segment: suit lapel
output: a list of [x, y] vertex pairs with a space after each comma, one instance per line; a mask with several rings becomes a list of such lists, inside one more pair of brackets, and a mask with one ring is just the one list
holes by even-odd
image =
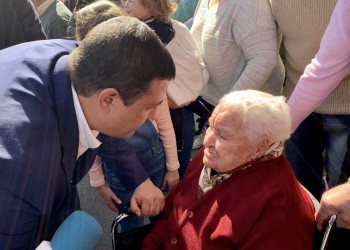
[[62, 55], [58, 60], [55, 66], [52, 76], [57, 113], [59, 128], [61, 149], [62, 153], [62, 166], [66, 174], [67, 182], [71, 182], [73, 175], [78, 151], [79, 141], [79, 132], [77, 120], [74, 105], [70, 80], [66, 70], [68, 55]]

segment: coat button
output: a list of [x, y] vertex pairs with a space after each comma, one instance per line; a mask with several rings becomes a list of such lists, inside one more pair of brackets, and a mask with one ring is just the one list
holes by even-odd
[[190, 211], [188, 213], [188, 218], [192, 218], [194, 214], [192, 213], [194, 212]]
[[171, 244], [175, 245], [176, 243], [177, 245], [177, 238], [173, 237], [172, 239], [171, 237]]

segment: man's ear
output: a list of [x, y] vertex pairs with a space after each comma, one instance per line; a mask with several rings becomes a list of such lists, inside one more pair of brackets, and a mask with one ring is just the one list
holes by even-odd
[[120, 98], [119, 92], [116, 89], [112, 88], [107, 88], [100, 91], [98, 97], [98, 102], [101, 108], [107, 111], [108, 111], [115, 105], [119, 102], [121, 101]]

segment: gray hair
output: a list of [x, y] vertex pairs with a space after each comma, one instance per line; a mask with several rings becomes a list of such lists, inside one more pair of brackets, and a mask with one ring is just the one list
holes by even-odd
[[252, 144], [265, 136], [267, 136], [271, 142], [279, 141], [283, 142], [289, 138], [291, 133], [291, 118], [288, 106], [284, 96], [276, 96], [263, 92], [255, 90], [243, 90], [241, 91], [237, 91], [227, 94], [221, 98], [218, 105], [225, 106], [234, 110], [236, 115], [240, 115], [241, 121], [241, 129], [242, 135], [246, 137]]

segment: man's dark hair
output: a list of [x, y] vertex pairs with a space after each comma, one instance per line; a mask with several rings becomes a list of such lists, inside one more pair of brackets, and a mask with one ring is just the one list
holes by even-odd
[[107, 88], [113, 88], [117, 89], [125, 105], [129, 106], [135, 102], [138, 98], [147, 93], [152, 80], [172, 80], [175, 76], [175, 66], [171, 56], [154, 32], [147, 25], [133, 17], [116, 17], [98, 25], [91, 30], [76, 49], [69, 55], [68, 66], [68, 71], [74, 87], [78, 95], [87, 97], [99, 90]]

